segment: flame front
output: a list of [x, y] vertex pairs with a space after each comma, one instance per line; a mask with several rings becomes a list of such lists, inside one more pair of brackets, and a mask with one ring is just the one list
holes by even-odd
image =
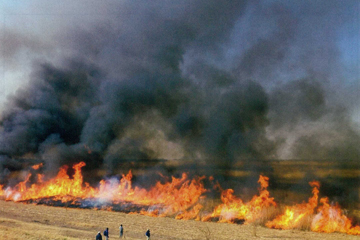
[[274, 220], [267, 223], [266, 224], [267, 227], [271, 228], [286, 229], [290, 229], [299, 228], [302, 226], [302, 222], [305, 218], [310, 216], [313, 214], [314, 210], [318, 203], [318, 196], [320, 184], [316, 181], [308, 183], [314, 188], [312, 189], [313, 196], [309, 199], [307, 203], [298, 204], [294, 206], [285, 206], [285, 213], [279, 216]]
[[43, 175], [39, 174], [37, 184], [32, 184], [28, 189], [27, 186], [28, 182], [32, 174], [28, 174], [26, 179], [18, 184], [15, 189], [7, 188], [5, 191], [6, 195], [5, 200], [24, 201], [32, 199], [36, 199], [51, 198], [54, 200], [61, 200], [62, 202], [66, 202], [70, 200], [74, 200], [77, 198], [83, 199], [87, 198], [94, 197], [96, 192], [94, 188], [90, 187], [88, 183], [83, 184], [83, 177], [81, 172], [81, 168], [86, 165], [83, 161], [79, 163], [74, 165], [73, 168], [75, 172], [72, 179], [71, 179], [67, 173], [68, 167], [66, 166], [61, 167], [56, 177], [44, 183], [43, 182]]
[[311, 225], [311, 230], [317, 232], [328, 232], [326, 233], [335, 232], [339, 232], [357, 235], [360, 235], [360, 226], [352, 226], [351, 220], [346, 217], [342, 212], [342, 211], [338, 205], [331, 206], [328, 201], [328, 198], [320, 198], [320, 203], [323, 205], [318, 208], [318, 214], [314, 218]]
[[153, 216], [164, 216], [179, 215], [178, 218], [187, 219], [197, 218], [198, 211], [202, 206], [198, 202], [202, 195], [206, 190], [203, 185], [202, 181], [205, 177], [200, 177], [189, 180], [187, 174], [182, 174], [181, 178], [172, 177], [171, 181], [165, 183], [157, 182], [155, 186], [148, 190], [141, 188], [132, 186], [132, 175], [131, 170], [127, 175], [123, 175], [119, 181], [113, 180], [101, 180], [98, 188], [94, 188], [83, 182], [83, 177], [80, 169], [86, 165], [83, 161], [73, 166], [74, 174], [71, 179], [67, 173], [68, 167], [66, 166], [61, 167], [56, 177], [46, 182], [42, 180], [44, 176], [40, 174], [38, 176], [38, 182], [27, 187], [31, 174], [27, 175], [26, 179], [18, 184], [13, 188], [8, 188], [0, 191], [1, 195], [5, 196], [5, 200], [20, 201], [24, 201], [36, 199], [45, 199], [50, 198], [55, 201], [59, 200], [62, 202], [76, 201], [80, 199], [97, 199], [101, 201], [116, 204], [127, 202], [144, 206], [160, 206], [153, 211], [141, 211], [142, 214]]
[[223, 203], [217, 206], [211, 214], [206, 216], [202, 218], [203, 221], [207, 221], [213, 218], [219, 218], [219, 222], [224, 222], [233, 223], [234, 221], [244, 219], [246, 223], [250, 223], [260, 218], [263, 210], [271, 206], [276, 206], [274, 199], [269, 197], [270, 195], [267, 190], [268, 184], [268, 177], [260, 175], [259, 182], [261, 186], [259, 196], [254, 196], [251, 201], [247, 203], [243, 203], [241, 199], [233, 195], [234, 191], [231, 189], [223, 190], [221, 194], [221, 199]]
[[198, 202], [201, 196], [206, 190], [201, 182], [204, 177], [189, 180], [187, 174], [183, 173], [181, 178], [172, 177], [171, 181], [163, 184], [159, 182], [149, 190], [137, 187], [133, 188], [131, 182], [132, 174], [130, 171], [127, 175], [123, 175], [122, 179], [118, 182], [108, 181], [101, 181], [99, 190], [96, 195], [96, 197], [106, 199], [114, 203], [129, 202], [146, 206], [161, 206], [161, 212], [158, 208], [154, 211], [141, 211], [141, 214], [153, 216], [166, 216], [184, 213], [181, 218], [194, 218], [197, 216], [193, 216], [189, 213], [185, 214], [188, 209], [194, 207], [198, 210], [199, 206]]
[[[317, 181], [309, 183], [312, 188], [312, 195], [306, 203], [298, 204], [291, 206], [285, 206], [283, 213], [266, 222], [263, 219], [270, 219], [266, 212], [272, 208], [276, 209], [277, 205], [267, 189], [269, 185], [269, 177], [260, 175], [258, 182], [260, 185], [259, 194], [252, 197], [248, 203], [234, 195], [234, 189], [223, 190], [219, 184], [215, 185], [221, 190], [221, 199], [222, 203], [212, 208], [209, 215], [202, 203], [206, 200], [204, 194], [207, 190], [204, 186], [203, 181], [206, 177], [196, 177], [190, 180], [184, 172], [180, 178], [173, 177], [163, 183], [159, 181], [149, 190], [132, 185], [132, 174], [131, 170], [119, 180], [114, 178], [100, 181], [99, 185], [96, 189], [83, 181], [81, 168], [85, 166], [84, 161], [72, 166], [74, 175], [68, 176], [68, 166], [61, 167], [56, 177], [45, 182], [42, 173], [33, 177], [30, 173], [26, 175], [25, 179], [12, 188], [0, 186], [0, 195], [6, 200], [26, 202], [32, 200], [39, 200], [58, 201], [65, 203], [77, 204], [83, 201], [94, 201], [105, 205], [110, 211], [113, 206], [139, 206], [133, 213], [159, 217], [170, 216], [179, 219], [194, 219], [204, 221], [214, 221], [232, 223], [240, 222], [249, 223], [261, 220], [265, 226], [270, 228], [287, 229], [302, 228], [306, 222], [310, 222], [310, 230], [318, 232], [340, 232], [349, 234], [360, 235], [360, 226], [353, 226], [351, 220], [345, 215], [337, 204], [330, 205], [327, 198], [320, 198], [320, 207], [318, 198], [320, 185]], [[31, 167], [34, 171], [41, 168], [42, 164]], [[32, 185], [30, 180], [34, 181], [34, 177], [38, 180]]]

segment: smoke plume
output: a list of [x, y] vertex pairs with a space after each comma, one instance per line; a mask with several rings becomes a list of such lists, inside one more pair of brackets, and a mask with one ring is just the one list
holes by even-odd
[[[359, 6], [355, 0], [342, 3], [335, 1], [304, 1], [293, 4], [280, 1], [219, 1], [207, 0], [185, 1], [104, 1], [88, 4], [77, 2], [57, 6], [38, 1], [16, 20], [17, 26], [6, 26], [2, 57], [11, 59], [3, 64], [7, 68], [16, 69], [15, 62], [31, 64], [28, 83], [9, 96], [1, 114], [0, 128], [0, 161], [3, 169], [16, 166], [21, 159], [38, 159], [45, 162], [48, 169], [57, 169], [60, 165], [81, 160], [87, 162], [87, 169], [104, 168], [110, 173], [128, 162], [150, 162], [164, 160], [190, 160], [230, 167], [240, 160], [251, 161], [273, 159], [344, 159], [359, 160], [360, 131], [352, 119], [356, 108], [356, 92], [348, 84], [340, 84], [346, 76], [336, 39], [341, 29], [353, 20]], [[21, 33], [26, 18], [35, 25], [33, 35]], [[23, 56], [25, 50], [28, 54], [27, 61]], [[348, 100], [342, 97], [349, 94]], [[49, 34], [46, 30], [53, 29]]]

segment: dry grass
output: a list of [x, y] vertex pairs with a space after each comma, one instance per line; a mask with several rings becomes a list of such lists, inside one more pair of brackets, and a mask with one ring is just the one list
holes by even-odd
[[[108, 226], [110, 230], [110, 239], [118, 239], [118, 228], [121, 223], [124, 226], [126, 239], [145, 239], [144, 234], [147, 228], [150, 228], [152, 233], [152, 240], [213, 240], [270, 239], [274, 240], [279, 239], [316, 239], [323, 240], [359, 239], [359, 237], [339, 233], [325, 234], [296, 230], [278, 230], [265, 228], [260, 223], [245, 225], [192, 221], [177, 220], [169, 218], [156, 218], [138, 215], [132, 215], [116, 212], [111, 212], [98, 210], [94, 210], [62, 208], [0, 201], [0, 239], [6, 239], [13, 240], [17, 239], [38, 240], [47, 239], [66, 240], [95, 239], [96, 231], [102, 231]], [[271, 218], [271, 211], [267, 217]]]
[[251, 223], [255, 225], [265, 226], [265, 223], [272, 220], [281, 213], [280, 209], [276, 207], [269, 207], [264, 209], [259, 213], [259, 217], [257, 218], [255, 222]]

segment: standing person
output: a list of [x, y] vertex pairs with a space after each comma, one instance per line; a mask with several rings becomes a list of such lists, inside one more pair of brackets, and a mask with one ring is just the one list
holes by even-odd
[[109, 230], [107, 227], [105, 231], [104, 230], [104, 235], [106, 240], [109, 240]]
[[102, 236], [100, 230], [96, 236], [96, 240], [102, 240]]
[[147, 238], [147, 240], [150, 240], [150, 229], [148, 229], [145, 234], [145, 235]]
[[120, 238], [123, 238], [123, 233], [124, 229], [123, 231], [123, 225], [121, 224], [119, 228], [120, 232]]

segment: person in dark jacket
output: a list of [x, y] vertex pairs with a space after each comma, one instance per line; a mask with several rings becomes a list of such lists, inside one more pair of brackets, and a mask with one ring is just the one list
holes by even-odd
[[109, 230], [107, 227], [106, 230], [104, 232], [105, 239], [108, 240], [109, 238]]
[[147, 240], [150, 240], [150, 229], [148, 229], [145, 234], [145, 235], [147, 238]]
[[119, 228], [120, 238], [123, 238], [123, 234], [124, 228], [123, 230], [123, 225], [121, 224]]
[[96, 240], [102, 240], [102, 236], [100, 230], [96, 236]]

